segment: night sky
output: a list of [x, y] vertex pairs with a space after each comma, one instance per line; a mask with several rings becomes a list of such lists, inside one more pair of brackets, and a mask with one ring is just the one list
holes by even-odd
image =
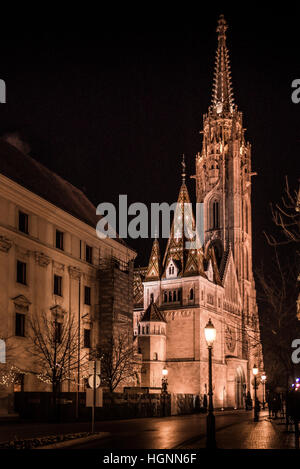
[[[129, 202], [176, 202], [180, 181], [180, 155], [185, 152], [189, 176], [194, 174], [194, 156], [201, 148], [202, 115], [206, 112], [210, 102], [217, 37], [215, 30], [219, 14], [223, 12], [229, 25], [227, 42], [230, 54], [235, 102], [244, 115], [244, 125], [247, 129], [246, 136], [252, 145], [252, 168], [259, 173], [253, 180], [252, 190], [254, 257], [255, 267], [266, 255], [266, 244], [262, 230], [273, 230], [269, 205], [269, 201], [278, 201], [282, 195], [285, 175], [289, 175], [291, 185], [296, 187], [299, 170], [300, 135], [299, 128], [300, 105], [291, 102], [291, 82], [300, 76], [298, 18], [291, 10], [290, 15], [240, 10], [234, 15], [224, 9], [198, 15], [191, 24], [180, 26], [169, 21], [156, 27], [153, 23], [137, 31], [128, 27], [121, 30], [117, 26], [106, 33], [100, 28], [59, 32], [54, 27], [37, 32], [30, 28], [24, 33], [13, 31], [0, 33], [0, 77], [7, 82], [7, 104], [0, 105], [0, 134], [17, 131], [30, 146], [32, 156], [83, 190], [95, 205], [105, 201], [117, 203], [119, 194], [128, 194]], [[152, 240], [129, 240], [129, 244], [139, 252], [137, 263], [143, 265], [147, 262]], [[194, 200], [194, 181], [188, 180], [190, 195]]]

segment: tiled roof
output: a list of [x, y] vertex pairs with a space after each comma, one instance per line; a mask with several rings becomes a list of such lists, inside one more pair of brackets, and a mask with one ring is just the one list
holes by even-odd
[[151, 302], [145, 312], [141, 320], [141, 322], [166, 322], [166, 321], [163, 315], [159, 310], [155, 302]]
[[[87, 224], [95, 228], [100, 217], [96, 215], [96, 208], [90, 201], [83, 192], [61, 177], [28, 155], [23, 153], [18, 149], [4, 140], [0, 138], [0, 173], [10, 179], [68, 213]], [[117, 239], [123, 244], [125, 244], [121, 239]]]

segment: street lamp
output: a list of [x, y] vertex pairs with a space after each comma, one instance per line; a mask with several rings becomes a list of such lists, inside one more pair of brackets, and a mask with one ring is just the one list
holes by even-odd
[[263, 388], [263, 409], [265, 409], [265, 388], [266, 378], [267, 378], [265, 373], [263, 372], [262, 376], [261, 377]]
[[168, 394], [167, 388], [168, 384], [168, 380], [167, 378], [168, 374], [168, 370], [165, 365], [164, 368], [162, 370], [162, 389], [161, 396], [163, 403], [163, 415], [165, 418], [166, 414], [166, 397]]
[[257, 396], [256, 390], [257, 388], [257, 384], [256, 377], [258, 373], [258, 369], [255, 364], [253, 368], [254, 382], [254, 421], [258, 421], [258, 413]]
[[204, 332], [205, 330], [205, 338], [207, 343], [208, 349], [209, 367], [208, 372], [209, 370], [209, 402], [207, 420], [207, 437], [206, 448], [216, 448], [215, 427], [215, 417], [213, 411], [213, 400], [212, 377], [212, 348], [216, 338], [216, 330], [213, 325], [210, 318], [209, 321], [205, 327]]

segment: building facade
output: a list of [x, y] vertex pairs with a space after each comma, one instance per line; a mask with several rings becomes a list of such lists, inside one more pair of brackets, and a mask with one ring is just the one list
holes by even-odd
[[83, 363], [89, 359], [91, 350], [102, 344], [105, 337], [110, 337], [113, 333], [112, 322], [125, 324], [132, 335], [132, 292], [133, 260], [136, 254], [119, 239], [99, 239], [96, 234], [96, 209], [81, 191], [8, 143], [1, 139], [0, 144], [0, 335], [2, 352], [0, 358], [0, 411], [6, 410], [8, 397], [15, 391], [50, 391], [52, 385], [39, 378], [34, 357], [31, 353], [30, 332], [30, 318], [44, 314], [50, 319], [55, 317], [62, 323], [68, 318], [73, 318], [78, 330], [78, 353], [82, 360], [79, 367], [62, 384], [61, 391], [83, 391], [86, 374]]
[[195, 220], [185, 180], [185, 166], [183, 162], [182, 182], [170, 234], [164, 256], [161, 260], [159, 241], [154, 240], [148, 267], [136, 269], [134, 282], [135, 304], [134, 327], [143, 358], [142, 385], [157, 392], [161, 389], [162, 368], [167, 365], [168, 371], [169, 390], [175, 393], [194, 393], [203, 398], [208, 391], [208, 353], [204, 333], [204, 329], [210, 317], [217, 331], [217, 337], [213, 350], [213, 375], [215, 404], [219, 407], [243, 407], [247, 391], [253, 395], [253, 380], [252, 369], [255, 363], [263, 372], [263, 362], [255, 288], [252, 269], [251, 179], [254, 174], [251, 168], [251, 145], [245, 140], [242, 116], [234, 102], [226, 37], [227, 23], [221, 15], [217, 29], [218, 39], [211, 106], [203, 118], [202, 149], [197, 155], [195, 164], [196, 202], [202, 204], [204, 239], [200, 244], [186, 244], [194, 240]]

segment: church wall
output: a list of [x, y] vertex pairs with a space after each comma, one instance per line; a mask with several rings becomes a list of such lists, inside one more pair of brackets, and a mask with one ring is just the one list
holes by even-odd
[[169, 371], [168, 376], [168, 391], [172, 393], [189, 394], [199, 394], [200, 384], [200, 372], [199, 361], [167, 361], [167, 367]]
[[193, 311], [177, 310], [176, 311], [168, 312], [166, 316], [167, 322], [167, 360], [172, 359], [186, 358], [193, 359], [195, 355], [195, 346], [194, 323], [194, 315]]

